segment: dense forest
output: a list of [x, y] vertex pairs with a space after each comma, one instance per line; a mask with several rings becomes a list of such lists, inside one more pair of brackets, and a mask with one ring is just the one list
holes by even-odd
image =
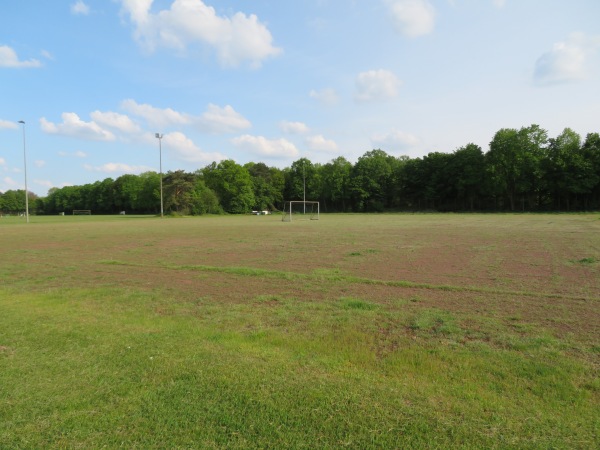
[[[192, 214], [247, 213], [253, 210], [281, 210], [284, 200], [302, 200], [306, 191], [306, 200], [319, 200], [323, 212], [442, 211], [570, 211], [600, 209], [600, 133], [589, 133], [584, 140], [568, 127], [558, 137], [550, 138], [547, 132], [536, 124], [519, 129], [501, 129], [494, 136], [486, 153], [476, 144], [468, 144], [449, 153], [433, 152], [421, 158], [394, 157], [379, 149], [366, 152], [353, 164], [341, 156], [325, 164], [315, 164], [303, 157], [282, 170], [262, 163], [248, 163], [242, 166], [231, 160], [215, 162], [192, 173], [179, 170], [163, 174], [164, 213]], [[115, 179], [110, 178], [90, 184], [51, 189], [45, 198], [29, 193], [30, 212], [34, 214], [55, 214], [77, 210], [91, 210], [94, 214], [131, 213], [158, 213], [160, 209], [160, 175], [154, 171], [138, 175], [123, 175]], [[24, 191], [8, 191], [0, 195], [0, 211], [11, 213], [25, 211]]]

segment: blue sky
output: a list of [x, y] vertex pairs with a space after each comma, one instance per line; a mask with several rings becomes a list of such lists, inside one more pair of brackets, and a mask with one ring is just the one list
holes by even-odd
[[242, 0], [22, 0], [2, 3], [0, 35], [0, 191], [24, 188], [23, 128], [19, 121], [25, 121], [28, 190], [44, 196], [50, 188], [89, 183], [126, 174], [159, 169], [159, 144], [154, 133], [162, 133], [162, 171], [183, 169], [190, 172], [222, 159], [233, 159], [241, 164], [252, 161], [282, 168], [303, 157], [322, 164], [342, 155], [353, 163], [366, 152], [378, 147], [395, 156], [421, 157], [433, 151], [450, 152], [473, 141], [486, 151], [495, 132], [502, 128], [518, 128], [536, 123], [555, 136], [568, 126], [583, 136], [600, 130], [600, 4], [599, 0]]

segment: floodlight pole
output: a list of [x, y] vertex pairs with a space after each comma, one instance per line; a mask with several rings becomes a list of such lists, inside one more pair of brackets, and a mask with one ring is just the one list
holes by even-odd
[[304, 207], [304, 212], [302, 213], [306, 214], [306, 188], [305, 169], [305, 162], [303, 159], [303, 198], [304, 204], [303, 209]]
[[160, 179], [160, 213], [162, 219], [164, 217], [163, 206], [163, 186], [162, 163], [162, 147], [161, 143], [163, 136], [163, 134], [155, 133], [155, 137], [158, 139], [159, 143], [159, 157]]
[[23, 144], [24, 171], [25, 193], [25, 207], [26, 223], [29, 223], [29, 216], [28, 197], [27, 174], [26, 150], [25, 124], [25, 121], [21, 120], [18, 123], [22, 124]]

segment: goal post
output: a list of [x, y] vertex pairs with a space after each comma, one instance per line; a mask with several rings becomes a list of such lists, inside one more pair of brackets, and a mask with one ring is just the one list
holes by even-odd
[[319, 220], [320, 212], [320, 205], [318, 201], [285, 201], [283, 212], [282, 221], [286, 222], [290, 222], [293, 220], [305, 219], [306, 220]]
[[91, 215], [91, 210], [73, 210], [72, 213], [74, 215]]

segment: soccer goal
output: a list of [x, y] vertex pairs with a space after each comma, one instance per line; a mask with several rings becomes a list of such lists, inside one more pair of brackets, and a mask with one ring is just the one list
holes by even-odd
[[299, 220], [303, 219], [308, 220], [319, 220], [320, 208], [318, 201], [284, 201], [284, 207], [282, 221], [286, 222], [290, 222], [293, 220]]
[[91, 210], [73, 210], [72, 213], [74, 215], [91, 215]]

